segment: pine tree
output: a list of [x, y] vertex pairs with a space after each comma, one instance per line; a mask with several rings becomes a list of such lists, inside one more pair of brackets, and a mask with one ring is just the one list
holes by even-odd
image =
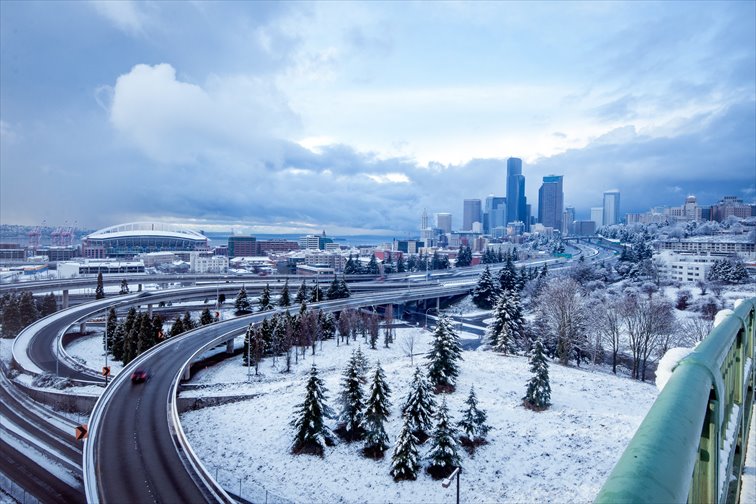
[[472, 299], [476, 306], [482, 309], [491, 309], [495, 304], [498, 293], [498, 289], [494, 282], [494, 281], [488, 266], [486, 267], [479, 277], [477, 284], [472, 293]]
[[115, 330], [113, 337], [112, 344], [110, 347], [110, 352], [114, 360], [119, 361], [123, 361], [124, 349], [124, 343], [125, 335], [124, 328], [123, 324], [118, 324]]
[[271, 293], [269, 284], [267, 284], [262, 291], [260, 298], [258, 300], [259, 307], [259, 311], [268, 311], [274, 309], [271, 299]]
[[182, 320], [183, 328], [184, 332], [194, 329], [196, 325], [195, 321], [193, 320], [189, 311], [186, 311]]
[[128, 294], [130, 292], [127, 279], [124, 278], [123, 280], [122, 278], [119, 294], [124, 295], [124, 294]]
[[402, 415], [407, 419], [414, 435], [423, 443], [427, 438], [431, 427], [436, 405], [432, 392], [419, 367], [416, 368], [410, 390], [402, 407]]
[[308, 300], [308, 295], [307, 297], [308, 292], [305, 280], [303, 280], [299, 288], [298, 289], [294, 299], [294, 303], [300, 305]]
[[44, 296], [41, 305], [39, 309], [39, 313], [40, 317], [44, 317], [52, 314], [57, 311], [57, 303], [56, 298], [54, 294], [51, 293]]
[[458, 433], [456, 429], [450, 421], [448, 407], [444, 398], [437, 414], [435, 428], [431, 435], [430, 440], [431, 444], [426, 458], [431, 462], [427, 470], [435, 480], [447, 477], [456, 467], [460, 467], [460, 458], [458, 452]]
[[496, 306], [492, 323], [488, 329], [488, 336], [490, 343], [494, 350], [506, 354], [513, 354], [516, 352], [518, 343], [524, 336], [524, 319], [518, 295], [516, 291], [503, 291]]
[[407, 268], [403, 255], [400, 255], [397, 261], [396, 268], [397, 273], [403, 273], [407, 271]]
[[526, 395], [523, 398], [524, 405], [529, 408], [537, 411], [541, 411], [547, 408], [550, 404], [551, 391], [548, 372], [548, 364], [545, 357], [541, 341], [537, 340], [534, 346], [529, 360], [531, 373], [534, 373], [527, 385]]
[[395, 444], [392, 456], [392, 465], [390, 473], [395, 481], [406, 480], [415, 480], [417, 477], [417, 473], [420, 468], [418, 449], [417, 448], [418, 440], [413, 433], [411, 420], [407, 415], [403, 419], [402, 428]]
[[369, 456], [376, 458], [382, 457], [384, 452], [389, 448], [389, 438], [385, 431], [384, 424], [390, 413], [390, 389], [386, 381], [385, 375], [378, 361], [370, 387], [369, 396], [366, 405], [363, 420], [363, 429], [365, 433], [365, 442], [364, 453]]
[[345, 280], [343, 276], [341, 277], [339, 284], [339, 291], [340, 299], [345, 299], [350, 297], [351, 293]]
[[312, 289], [308, 301], [314, 303], [324, 301], [326, 297], [323, 291], [319, 286], [317, 281], [315, 285]]
[[446, 316], [440, 316], [434, 331], [434, 339], [430, 350], [426, 356], [428, 360], [428, 379], [437, 392], [453, 392], [455, 387], [456, 379], [459, 373], [459, 365], [457, 361], [462, 360], [459, 338], [452, 328]]
[[347, 366], [343, 374], [340, 395], [342, 409], [339, 415], [339, 434], [348, 441], [354, 441], [362, 438], [364, 434], [362, 424], [365, 407], [364, 398], [364, 394], [362, 388], [362, 376], [360, 370], [360, 365], [354, 351]]
[[173, 337], [177, 336], [185, 332], [185, 330], [182, 319], [178, 315], [171, 327], [169, 335]]
[[235, 314], [240, 315], [248, 313], [251, 311], [251, 307], [245, 287], [243, 286], [240, 290], [235, 300]]
[[333, 417], [333, 413], [326, 403], [326, 390], [314, 364], [313, 364], [306, 387], [306, 393], [304, 401], [294, 409], [294, 417], [289, 424], [296, 430], [291, 448], [293, 454], [307, 453], [322, 456], [326, 445], [333, 445], [334, 439], [331, 431], [325, 423], [325, 419]]
[[139, 321], [139, 328], [137, 334], [137, 344], [135, 357], [139, 355], [155, 345], [156, 342], [154, 337], [152, 321], [146, 312], [145, 314], [140, 314]]
[[201, 313], [199, 321], [200, 325], [204, 326], [210, 324], [214, 322], [214, 318], [210, 311], [208, 307], [206, 307]]
[[377, 260], [375, 255], [374, 252], [371, 256], [371, 257], [367, 266], [367, 273], [372, 275], [376, 275], [380, 272], [379, 271]]
[[369, 360], [361, 350], [361, 346], [358, 346], [358, 349], [354, 353], [355, 358], [360, 379], [360, 382], [364, 384], [367, 382], [367, 375], [369, 368]]
[[13, 338], [18, 335], [22, 327], [20, 320], [19, 303], [19, 298], [14, 295], [8, 295], [4, 302], [2, 313], [2, 333], [4, 338]]
[[287, 307], [291, 306], [291, 302], [288, 285], [288, 278], [285, 282], [280, 294], [278, 302], [278, 306], [283, 307]]
[[99, 272], [97, 278], [97, 282], [95, 292], [95, 298], [97, 299], [101, 299], [105, 297], [103, 282], [103, 277], [101, 272]]
[[105, 332], [103, 335], [103, 347], [107, 350], [109, 354], [113, 354], [114, 342], [115, 335], [118, 324], [117, 316], [115, 308], [111, 307], [108, 313], [106, 324]]
[[461, 411], [462, 419], [457, 424], [462, 432], [461, 440], [462, 444], [471, 448], [483, 443], [490, 428], [486, 423], [486, 415], [485, 411], [478, 409], [478, 402], [475, 394], [474, 387], [471, 387], [470, 392], [466, 401], [467, 408]]
[[517, 287], [517, 274], [510, 254], [507, 258], [505, 265], [501, 270], [499, 276], [500, 289], [503, 291], [507, 290], [510, 291], [514, 291]]
[[30, 325], [37, 320], [38, 320], [39, 316], [36, 304], [32, 292], [28, 291], [23, 291], [18, 298], [18, 309], [20, 324], [22, 329]]

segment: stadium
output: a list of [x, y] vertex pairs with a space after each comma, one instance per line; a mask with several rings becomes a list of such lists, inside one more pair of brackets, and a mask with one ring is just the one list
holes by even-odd
[[188, 252], [207, 249], [208, 239], [201, 233], [170, 224], [153, 222], [136, 222], [122, 224], [101, 229], [82, 238], [82, 255], [87, 258], [126, 257], [132, 257], [138, 254], [156, 252]]

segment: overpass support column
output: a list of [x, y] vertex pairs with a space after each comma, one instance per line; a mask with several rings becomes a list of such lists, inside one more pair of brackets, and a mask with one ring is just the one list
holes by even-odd
[[82, 335], [83, 334], [86, 332], [86, 322], [81, 322], [79, 326], [79, 331]]
[[147, 307], [147, 314], [151, 319], [152, 315], [153, 306], [152, 304], [148, 304]]
[[140, 282], [137, 287], [138, 287], [137, 292], [141, 292], [143, 290], [143, 286]]
[[62, 309], [65, 309], [69, 307], [69, 291], [65, 288], [62, 293]]
[[436, 300], [436, 310], [437, 314], [440, 314], [440, 298], [439, 296]]
[[185, 380], [189, 380], [191, 377], [190, 365], [187, 365], [184, 370], [183, 376], [182, 379]]
[[234, 350], [234, 339], [231, 339], [226, 342], [226, 353], [229, 354], [233, 354]]

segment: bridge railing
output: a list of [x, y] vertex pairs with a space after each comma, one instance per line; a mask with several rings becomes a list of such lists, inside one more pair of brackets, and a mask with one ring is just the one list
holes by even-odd
[[733, 312], [725, 316], [691, 354], [679, 363], [597, 496], [596, 503], [715, 502], [719, 503], [736, 502], [739, 494], [743, 459], [751, 421], [756, 375], [754, 363], [754, 328], [756, 320], [756, 297], [740, 302]]

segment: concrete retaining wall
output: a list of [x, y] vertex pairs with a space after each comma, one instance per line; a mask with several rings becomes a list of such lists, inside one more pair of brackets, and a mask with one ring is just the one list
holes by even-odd
[[98, 398], [95, 396], [82, 396], [32, 388], [16, 381], [12, 381], [13, 385], [19, 388], [29, 397], [38, 402], [51, 406], [56, 410], [74, 413], [90, 414]]

